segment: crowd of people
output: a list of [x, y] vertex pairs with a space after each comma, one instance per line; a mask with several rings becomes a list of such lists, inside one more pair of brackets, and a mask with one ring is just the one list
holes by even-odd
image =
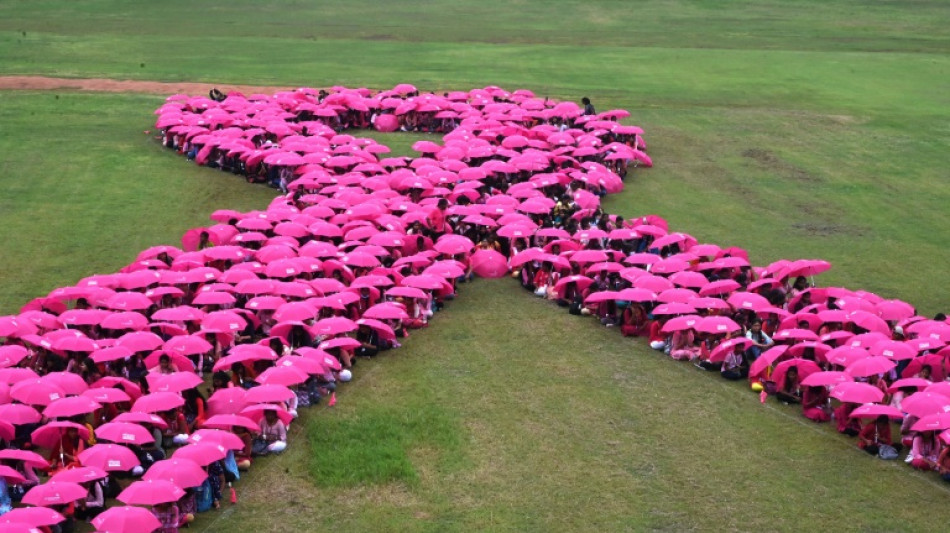
[[[374, 94], [364, 89], [299, 90], [267, 95], [172, 96], [156, 113], [163, 144], [204, 165], [282, 189], [265, 211], [212, 213], [215, 224], [186, 232], [181, 247], [159, 246], [144, 251], [120, 273], [93, 276], [32, 301], [19, 314], [0, 318], [0, 437], [0, 520], [15, 520], [51, 531], [68, 531], [76, 520], [91, 519], [102, 530], [104, 520], [152, 506], [150, 527], [169, 533], [234, 495], [234, 485], [259, 456], [280, 453], [288, 447], [288, 430], [304, 406], [335, 403], [339, 387], [352, 378], [362, 360], [396, 348], [414, 330], [425, 327], [473, 276], [514, 276], [532, 293], [630, 336], [643, 336], [659, 352], [733, 380], [746, 379], [767, 398], [803, 405], [803, 414], [819, 423], [834, 420], [840, 431], [855, 435], [862, 449], [892, 459], [904, 444], [914, 467], [948, 473], [941, 433], [950, 423], [939, 415], [950, 405], [943, 346], [950, 340], [950, 324], [919, 317], [911, 305], [860, 291], [813, 287], [809, 280], [831, 266], [820, 260], [781, 261], [763, 268], [751, 266], [744, 250], [699, 243], [688, 234], [671, 232], [660, 216], [626, 219], [603, 212], [600, 197], [620, 190], [631, 167], [651, 164], [640, 128], [619, 124], [627, 111], [596, 112], [588, 100], [583, 107], [492, 87], [435, 96], [405, 85]], [[342, 130], [367, 128], [444, 132], [443, 143], [417, 142], [418, 158], [384, 157], [389, 148]], [[890, 437], [891, 420], [901, 419], [900, 442]], [[131, 506], [105, 509], [112, 496]], [[10, 510], [16, 501], [35, 506]]]

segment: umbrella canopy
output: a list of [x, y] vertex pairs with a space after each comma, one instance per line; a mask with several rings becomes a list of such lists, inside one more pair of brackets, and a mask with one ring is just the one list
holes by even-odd
[[83, 466], [62, 470], [51, 477], [51, 481], [60, 481], [76, 483], [84, 483], [106, 478], [109, 474], [106, 471], [96, 467], [87, 466]]
[[140, 466], [140, 462], [134, 452], [124, 446], [117, 444], [97, 444], [79, 453], [78, 458], [80, 462], [85, 466], [93, 466], [108, 471], [128, 471], [137, 466]]
[[66, 505], [79, 499], [86, 497], [88, 491], [82, 486], [76, 483], [51, 481], [36, 486], [29, 490], [23, 497], [22, 501], [27, 504], [42, 507], [46, 507], [62, 505]]
[[178, 394], [170, 392], [156, 392], [143, 396], [136, 400], [132, 407], [132, 412], [158, 413], [166, 411], [180, 407], [184, 405], [184, 399]]
[[881, 401], [884, 396], [884, 392], [880, 389], [867, 383], [847, 382], [836, 384], [830, 395], [830, 396], [843, 402], [856, 403], [876, 403]]
[[119, 533], [151, 533], [160, 528], [161, 523], [150, 510], [140, 507], [126, 506], [110, 507], [91, 521], [93, 526], [100, 532]]
[[100, 426], [93, 431], [98, 439], [120, 444], [126, 444], [141, 445], [154, 442], [155, 440], [150, 431], [137, 424], [125, 422], [110, 422]]
[[155, 462], [148, 470], [142, 478], [144, 481], [155, 480], [169, 481], [181, 488], [190, 488], [200, 486], [208, 476], [208, 473], [195, 462], [187, 459], [172, 458]]
[[184, 490], [173, 483], [165, 480], [149, 480], [134, 482], [121, 492], [116, 499], [124, 503], [132, 505], [158, 505], [164, 503], [177, 502], [184, 494]]

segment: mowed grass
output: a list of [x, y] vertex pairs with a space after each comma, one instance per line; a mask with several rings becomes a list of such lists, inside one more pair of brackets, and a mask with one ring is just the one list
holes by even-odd
[[[105, 0], [92, 2], [0, 2], [0, 73], [327, 86], [338, 84], [379, 88], [410, 81], [424, 90], [466, 89], [493, 84], [559, 98], [591, 97], [599, 109], [627, 108], [644, 128], [657, 168], [632, 174], [625, 192], [605, 201], [607, 210], [629, 216], [656, 213], [703, 241], [746, 247], [757, 265], [781, 258], [821, 257], [836, 266], [817, 280], [907, 299], [929, 314], [946, 308], [947, 221], [946, 146], [950, 145], [947, 4], [943, 2], [535, 2], [387, 2], [285, 3], [205, 2], [199, 8], [175, 1], [134, 6]], [[932, 476], [920, 475], [901, 464], [872, 460], [826, 427], [806, 424], [794, 409], [759, 402], [745, 388], [658, 356], [636, 342], [531, 298], [509, 280], [479, 281], [401, 349], [358, 365], [355, 381], [342, 389], [336, 408], [314, 407], [291, 430], [291, 447], [283, 457], [260, 460], [239, 487], [240, 505], [201, 516], [195, 531], [315, 529], [354, 530], [797, 530], [813, 529], [928, 530], [946, 524], [946, 489]], [[171, 243], [217, 208], [263, 208], [273, 191], [245, 185], [232, 176], [195, 167], [152, 143], [144, 133], [161, 98], [129, 95], [0, 92], [3, 246], [0, 312], [13, 312], [26, 301], [88, 274], [115, 270], [148, 245]], [[373, 135], [403, 154], [418, 136]]]

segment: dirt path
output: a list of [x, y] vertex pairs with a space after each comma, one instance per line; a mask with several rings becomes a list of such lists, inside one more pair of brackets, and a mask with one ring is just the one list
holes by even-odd
[[168, 95], [180, 93], [191, 95], [206, 95], [212, 87], [216, 87], [226, 94], [230, 91], [237, 90], [245, 94], [258, 93], [271, 94], [277, 91], [290, 89], [286, 87], [182, 82], [167, 82], [105, 79], [82, 79], [58, 78], [35, 76], [0, 76], [0, 90], [54, 90], [61, 89], [103, 92], [131, 92], [162, 95]]

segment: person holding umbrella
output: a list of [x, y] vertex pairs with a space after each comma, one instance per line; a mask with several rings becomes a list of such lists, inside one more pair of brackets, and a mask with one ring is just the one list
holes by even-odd
[[258, 455], [278, 454], [285, 450], [287, 446], [287, 434], [285, 424], [278, 418], [276, 410], [266, 410], [263, 417], [260, 422], [261, 436], [259, 437], [264, 443], [263, 450], [257, 449]]
[[861, 430], [858, 435], [858, 447], [871, 455], [879, 455], [879, 453], [884, 446], [890, 447], [898, 453], [900, 452], [902, 447], [899, 443], [895, 446], [892, 439], [890, 418], [886, 415], [880, 415], [875, 419], [867, 423]]
[[786, 373], [782, 382], [778, 387], [776, 395], [779, 400], [787, 404], [798, 404], [802, 402], [800, 386], [800, 381], [797, 367], [791, 366]]
[[161, 503], [153, 506], [152, 512], [162, 525], [155, 533], [178, 533], [180, 524], [179, 509], [175, 503]]
[[926, 471], [938, 469], [938, 458], [940, 454], [940, 445], [938, 440], [936, 431], [920, 431], [914, 438], [910, 454], [912, 459], [910, 464], [916, 469]]

